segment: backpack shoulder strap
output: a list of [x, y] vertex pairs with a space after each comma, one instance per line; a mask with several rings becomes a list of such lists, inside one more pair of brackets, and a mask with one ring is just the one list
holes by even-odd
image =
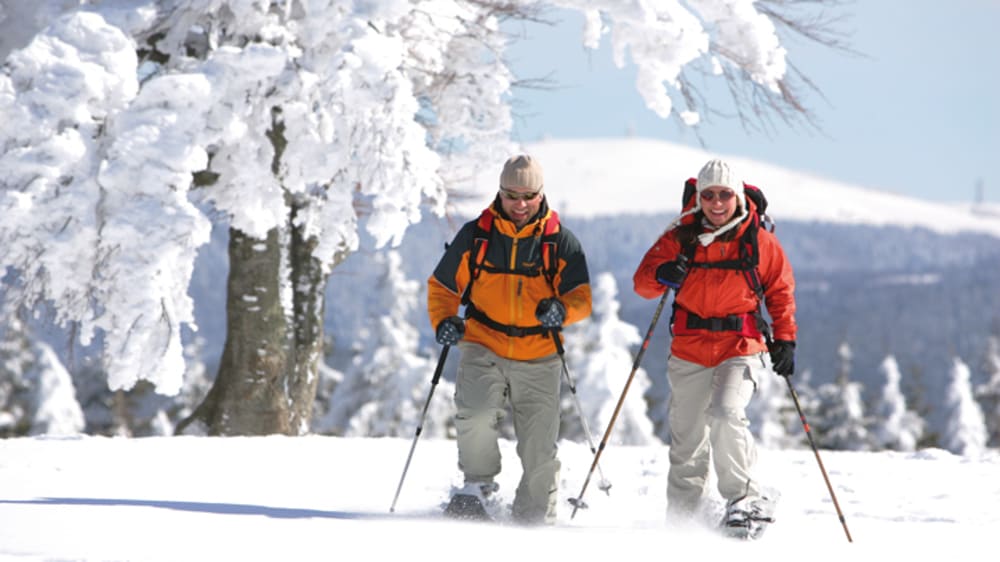
[[560, 228], [558, 213], [554, 209], [551, 213], [544, 226], [541, 237], [541, 248], [543, 268], [543, 273], [550, 285], [554, 285], [554, 281], [558, 268], [558, 245], [556, 241], [556, 235]]
[[488, 208], [483, 210], [476, 222], [468, 262], [470, 277], [469, 282], [462, 296], [461, 301], [462, 305], [468, 305], [471, 298], [471, 289], [474, 282], [478, 277], [485, 259], [486, 253], [494, 218], [493, 213]]

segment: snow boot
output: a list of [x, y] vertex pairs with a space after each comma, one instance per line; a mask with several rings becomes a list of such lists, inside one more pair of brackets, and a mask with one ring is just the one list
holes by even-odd
[[774, 522], [774, 513], [776, 505], [776, 498], [763, 496], [756, 498], [743, 497], [732, 501], [727, 505], [726, 513], [721, 525], [723, 533], [730, 537], [745, 540], [754, 540], [761, 537], [769, 524]]
[[453, 518], [474, 521], [492, 521], [493, 517], [488, 513], [486, 506], [488, 497], [500, 487], [495, 482], [469, 482], [454, 493], [444, 511], [445, 515]]

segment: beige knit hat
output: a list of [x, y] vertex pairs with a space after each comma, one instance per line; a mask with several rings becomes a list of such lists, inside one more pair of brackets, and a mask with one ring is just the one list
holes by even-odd
[[544, 185], [542, 168], [538, 161], [532, 157], [527, 155], [518, 155], [510, 158], [506, 161], [500, 176], [500, 186], [504, 188], [527, 188], [533, 190], [540, 190]]

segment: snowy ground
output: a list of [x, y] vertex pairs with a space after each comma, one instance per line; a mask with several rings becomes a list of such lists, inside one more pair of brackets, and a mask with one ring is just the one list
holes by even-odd
[[[119, 439], [96, 437], [0, 440], [0, 560], [306, 560], [361, 556], [366, 560], [515, 560], [562, 559], [570, 561], [646, 559], [681, 560], [690, 555], [706, 561], [735, 555], [739, 561], [818, 560], [870, 560], [877, 554], [904, 560], [931, 560], [943, 555], [992, 552], [1000, 515], [1000, 452], [991, 451], [981, 458], [964, 458], [939, 450], [904, 453], [820, 452], [855, 543], [848, 543], [811, 450], [761, 451], [760, 477], [783, 493], [775, 524], [758, 543], [743, 543], [718, 537], [699, 525], [669, 526], [665, 519], [666, 447], [606, 447], [600, 466], [613, 485], [608, 496], [598, 489], [596, 473], [584, 497], [590, 507], [571, 518], [567, 498], [577, 496], [593, 458], [586, 446], [563, 442], [560, 455], [563, 462], [559, 523], [553, 528], [524, 528], [509, 524], [458, 523], [434, 516], [458, 478], [454, 441], [420, 439], [394, 513], [389, 512], [411, 440], [274, 436], [255, 438], [190, 437]], [[508, 503], [520, 471], [511, 442], [502, 442], [506, 467], [499, 480]]]

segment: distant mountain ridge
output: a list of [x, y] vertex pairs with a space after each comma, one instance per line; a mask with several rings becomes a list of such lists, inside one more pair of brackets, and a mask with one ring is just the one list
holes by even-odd
[[[940, 233], [978, 232], [1000, 237], [1000, 205], [939, 203], [840, 182], [733, 155], [718, 154], [661, 140], [636, 138], [594, 139], [547, 140], [526, 145], [525, 150], [538, 158], [545, 170], [547, 196], [563, 216], [580, 218], [629, 214], [678, 213], [680, 208], [680, 195], [683, 182], [697, 173], [703, 163], [712, 157], [721, 157], [730, 162], [745, 181], [763, 188], [772, 206], [773, 213], [779, 220], [839, 224], [859, 224], [923, 228]], [[457, 215], [472, 215], [496, 191], [499, 168], [499, 164], [486, 167], [477, 177], [472, 192], [478, 196], [467, 197], [453, 206]]]

